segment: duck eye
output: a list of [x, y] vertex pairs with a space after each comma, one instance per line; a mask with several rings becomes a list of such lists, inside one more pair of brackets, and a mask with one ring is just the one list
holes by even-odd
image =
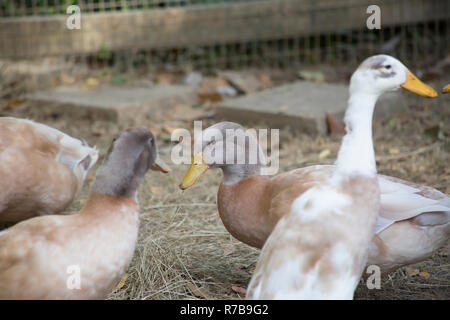
[[385, 69], [389, 69], [387, 70], [391, 69], [391, 65], [387, 65], [386, 64]]

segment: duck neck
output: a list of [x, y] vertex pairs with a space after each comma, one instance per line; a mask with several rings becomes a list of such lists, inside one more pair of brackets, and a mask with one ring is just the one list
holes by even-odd
[[222, 184], [233, 184], [247, 177], [257, 175], [261, 175], [261, 170], [263, 165], [259, 163], [255, 164], [232, 164], [226, 165], [221, 167], [224, 176]]
[[94, 193], [123, 197], [131, 199], [137, 203], [137, 190], [139, 185], [143, 179], [143, 174], [137, 175], [129, 169], [115, 165], [113, 161], [110, 163], [105, 164], [98, 169], [95, 180], [92, 187], [91, 192]]
[[80, 212], [83, 216], [87, 215], [92, 216], [108, 216], [137, 215], [139, 211], [139, 206], [136, 201], [127, 197], [123, 197], [115, 195], [101, 193], [95, 192], [91, 192], [88, 198], [84, 207]]
[[376, 175], [376, 168], [375, 157], [372, 138], [372, 122], [373, 114], [378, 95], [374, 94], [365, 94], [358, 92], [351, 92], [347, 110], [345, 114], [345, 118], [346, 134], [343, 139], [336, 162], [337, 170], [352, 173], [368, 175]]

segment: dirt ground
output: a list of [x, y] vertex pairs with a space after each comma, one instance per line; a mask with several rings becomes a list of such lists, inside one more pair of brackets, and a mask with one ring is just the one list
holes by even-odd
[[[191, 188], [183, 192], [177, 187], [188, 165], [170, 165], [170, 151], [175, 143], [169, 140], [171, 129], [176, 127], [192, 129], [192, 120], [179, 120], [172, 111], [159, 110], [146, 124], [157, 136], [161, 156], [173, 169], [168, 175], [150, 171], [139, 189], [139, 201], [141, 208], [141, 221], [139, 239], [133, 261], [127, 271], [127, 277], [122, 286], [109, 295], [109, 299], [240, 299], [245, 298], [242, 289], [247, 286], [258, 258], [259, 251], [235, 240], [225, 229], [218, 215], [216, 201], [217, 188], [221, 178], [221, 171], [211, 169]], [[409, 111], [374, 121], [374, 141], [379, 172], [433, 187], [450, 194], [450, 111], [449, 104], [438, 109], [425, 100], [422, 104], [410, 106]], [[450, 245], [446, 245], [430, 259], [416, 265], [400, 269], [383, 278], [381, 289], [369, 290], [362, 282], [356, 292], [355, 299], [450, 299]], [[57, 128], [75, 137], [84, 139], [91, 145], [96, 145], [103, 156], [114, 134], [126, 129], [124, 125], [90, 118], [77, 119], [68, 117], [56, 111], [44, 113], [23, 101], [13, 102], [23, 94], [23, 90], [17, 95], [3, 96], [1, 114], [30, 118]], [[336, 156], [342, 136], [336, 135], [313, 137], [283, 129], [280, 136], [280, 172], [313, 164], [332, 163]], [[82, 194], [64, 213], [74, 213], [81, 208], [85, 202], [95, 171], [102, 161], [102, 157], [90, 173]], [[197, 112], [201, 110], [207, 114], [214, 110], [214, 104], [209, 102], [194, 106], [187, 106]], [[204, 119], [204, 127], [215, 123], [213, 119]], [[287, 75], [285, 81], [292, 81], [292, 75]], [[255, 126], [264, 128], [264, 123]], [[190, 113], [183, 109], [182, 114]]]

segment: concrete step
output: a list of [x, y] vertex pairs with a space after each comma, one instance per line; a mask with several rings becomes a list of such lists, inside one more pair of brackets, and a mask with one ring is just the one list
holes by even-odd
[[[348, 86], [339, 84], [317, 83], [302, 81], [293, 83], [265, 90], [238, 98], [226, 100], [217, 107], [217, 120], [226, 120], [244, 123], [263, 123], [273, 128], [283, 128], [288, 126], [298, 131], [310, 134], [326, 134], [327, 128], [325, 113], [329, 113], [342, 120], [347, 106], [348, 94]], [[407, 110], [408, 104], [413, 103], [418, 99], [426, 99], [401, 90], [384, 94], [376, 104], [375, 117], [388, 116], [396, 112]]]
[[68, 114], [75, 117], [84, 117], [89, 116], [104, 120], [125, 122], [135, 125], [139, 125], [142, 119], [152, 119], [152, 112], [161, 112], [180, 104], [196, 104], [197, 98], [194, 90], [192, 87], [180, 85], [157, 85], [153, 87], [145, 88], [137, 88], [119, 87], [107, 85], [102, 85], [95, 88], [88, 88], [81, 86], [62, 86], [42, 91], [34, 92], [26, 97], [32, 105], [44, 109], [50, 109]]

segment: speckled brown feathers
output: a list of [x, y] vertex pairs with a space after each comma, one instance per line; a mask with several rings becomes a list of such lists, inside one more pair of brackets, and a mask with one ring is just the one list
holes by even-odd
[[[337, 211], [318, 211], [316, 217], [306, 220], [292, 212], [282, 217], [264, 247], [248, 290], [250, 299], [301, 298], [311, 299], [323, 297], [336, 298], [353, 294], [351, 290], [344, 289], [346, 281], [350, 283], [358, 280], [366, 264], [367, 252], [363, 244], [369, 242], [371, 237], [370, 232], [364, 232], [368, 225], [374, 227], [374, 218], [372, 213], [378, 210], [379, 202], [377, 185], [371, 178], [361, 177], [355, 177], [343, 181], [338, 192], [349, 196], [354, 201]], [[319, 203], [313, 198], [305, 202], [305, 211], [313, 211]], [[355, 184], [361, 187], [357, 189], [351, 187]], [[296, 277], [292, 274], [305, 275]], [[287, 284], [280, 286], [279, 282]], [[312, 275], [315, 280], [311, 282]], [[291, 276], [291, 280], [286, 280]], [[338, 213], [342, 210], [343, 214]]]

